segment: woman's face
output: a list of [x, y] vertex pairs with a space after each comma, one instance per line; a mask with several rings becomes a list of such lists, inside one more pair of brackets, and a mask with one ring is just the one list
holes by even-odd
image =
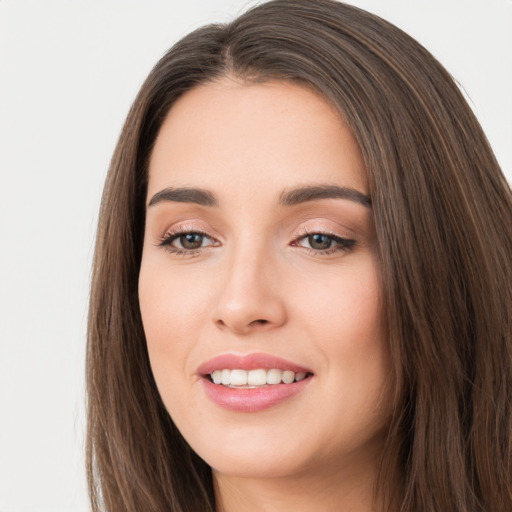
[[299, 85], [283, 82], [248, 84], [226, 78], [190, 90], [173, 106], [161, 128], [150, 160], [145, 237], [139, 284], [140, 305], [152, 370], [166, 409], [189, 444], [219, 474], [272, 477], [334, 472], [376, 461], [389, 416], [388, 353], [378, 275], [376, 239], [364, 163], [356, 141], [337, 112], [322, 97]]

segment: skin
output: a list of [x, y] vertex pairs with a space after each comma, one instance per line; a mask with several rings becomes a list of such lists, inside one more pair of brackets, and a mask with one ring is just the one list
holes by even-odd
[[[318, 199], [287, 207], [277, 204], [284, 190], [311, 185], [336, 185], [369, 194], [364, 162], [359, 147], [340, 115], [319, 95], [299, 85], [285, 82], [250, 84], [227, 78], [194, 88], [179, 99], [163, 122], [150, 160], [146, 228], [139, 284], [140, 305], [151, 365], [160, 394], [174, 422], [195, 451], [213, 468], [218, 511], [341, 511], [363, 512], [380, 510], [372, 501], [372, 487], [390, 413], [389, 358], [378, 275], [378, 258], [371, 207], [347, 198]], [[292, 398], [259, 412], [236, 412], [221, 408], [206, 396], [197, 368], [219, 353], [248, 354], [257, 352], [275, 355], [310, 369], [314, 373], [305, 389]], [[218, 206], [163, 200], [149, 206], [154, 195], [169, 187], [198, 187], [214, 193]], [[318, 232], [355, 241], [348, 248], [328, 237], [329, 249], [313, 249], [310, 235]], [[183, 249], [183, 238], [176, 237], [176, 230], [204, 233], [196, 250]]]

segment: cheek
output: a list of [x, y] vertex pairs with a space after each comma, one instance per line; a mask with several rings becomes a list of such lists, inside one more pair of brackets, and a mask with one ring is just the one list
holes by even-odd
[[155, 272], [143, 264], [141, 270], [139, 281], [139, 300], [149, 359], [151, 368], [156, 385], [162, 400], [167, 410], [173, 413], [173, 419], [179, 418], [189, 410], [198, 408], [192, 397], [186, 395], [184, 372], [192, 373], [187, 367], [187, 355], [190, 351], [191, 327], [190, 317], [195, 315], [190, 310], [189, 293], [184, 292], [175, 281], [171, 283], [164, 272]]
[[139, 280], [139, 302], [150, 362], [155, 381], [165, 404], [169, 407], [169, 400], [175, 400], [180, 396], [180, 392], [169, 394], [170, 388], [179, 392], [179, 386], [183, 379], [183, 372], [193, 373], [193, 370], [187, 367], [187, 357], [193, 345], [194, 331], [205, 320], [199, 310], [198, 291], [186, 279], [171, 275], [165, 263], [159, 265], [143, 259]]
[[343, 403], [350, 404], [349, 409], [355, 411], [361, 409], [380, 409], [380, 401], [386, 390], [390, 372], [389, 348], [379, 281], [374, 260], [370, 258], [365, 265], [361, 265], [356, 268], [334, 274], [321, 285], [322, 293], [305, 295], [299, 300], [306, 305], [302, 313], [310, 339], [315, 339], [318, 350], [323, 356], [324, 371], [328, 378], [329, 386], [339, 390], [339, 396], [343, 398]]
[[191, 332], [197, 327], [198, 323], [205, 321], [202, 305], [206, 297], [202, 296], [206, 290], [206, 286], [197, 286], [197, 280], [189, 278], [185, 272], [172, 273], [165, 264], [156, 264], [151, 261], [146, 263], [143, 258], [139, 280], [139, 301], [144, 328], [149, 349], [156, 348], [160, 350], [177, 348], [181, 345], [174, 342], [182, 338], [189, 339]]
[[339, 314], [340, 321], [336, 327], [338, 333], [338, 337], [342, 337], [342, 356], [350, 355], [354, 362], [352, 368], [354, 373], [360, 368], [359, 376], [364, 379], [381, 381], [383, 372], [387, 374], [389, 365], [387, 338], [384, 327], [384, 312], [382, 303], [380, 285], [373, 263], [365, 273], [357, 274], [351, 279], [346, 281], [346, 289], [347, 295], [345, 301], [340, 301], [342, 305]]
[[[318, 337], [326, 342], [332, 349], [362, 351], [373, 346], [380, 346], [383, 335], [383, 311], [379, 281], [373, 258], [369, 257], [357, 266], [344, 268], [340, 271], [330, 273], [321, 280], [314, 281], [317, 285], [312, 289], [304, 290], [297, 302], [298, 307], [303, 307], [302, 316], [318, 333]], [[338, 341], [332, 345], [332, 339]]]

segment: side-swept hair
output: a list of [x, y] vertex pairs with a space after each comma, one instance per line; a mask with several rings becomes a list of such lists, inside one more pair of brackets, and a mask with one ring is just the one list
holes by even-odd
[[[478, 122], [449, 74], [423, 47], [396, 27], [355, 7], [329, 0], [275, 0], [256, 7], [229, 24], [207, 26], [188, 35], [163, 56], [144, 83], [130, 111], [111, 162], [102, 201], [94, 263], [88, 330], [87, 368], [88, 414], [87, 461], [92, 509], [114, 512], [212, 512], [215, 508], [211, 469], [191, 450], [174, 425], [160, 399], [151, 373], [138, 303], [137, 286], [143, 239], [148, 159], [163, 120], [175, 101], [190, 88], [230, 75], [246, 81], [291, 80], [318, 91], [339, 110], [356, 137], [366, 163], [378, 239], [382, 288], [385, 302], [395, 389], [394, 409], [380, 469], [379, 492], [384, 491], [390, 512], [512, 512], [512, 195]], [[389, 482], [401, 483], [389, 490]]]

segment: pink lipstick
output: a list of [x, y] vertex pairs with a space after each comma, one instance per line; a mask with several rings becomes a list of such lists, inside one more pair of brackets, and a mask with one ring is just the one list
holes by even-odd
[[256, 412], [276, 405], [294, 396], [306, 388], [310, 382], [313, 374], [309, 369], [286, 360], [263, 353], [256, 353], [243, 356], [231, 354], [224, 354], [216, 357], [202, 364], [197, 371], [207, 395], [214, 403], [225, 409], [241, 412]]

